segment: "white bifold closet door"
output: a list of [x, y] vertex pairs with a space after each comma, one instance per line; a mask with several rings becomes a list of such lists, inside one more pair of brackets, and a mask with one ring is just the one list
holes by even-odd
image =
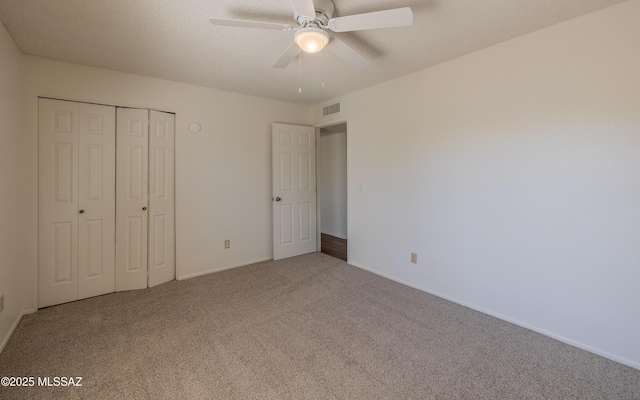
[[175, 135], [175, 114], [149, 110], [150, 127], [149, 132], [149, 182], [148, 261], [148, 286], [151, 287], [175, 279], [175, 198], [174, 194], [175, 178], [174, 174], [175, 166], [174, 151]]
[[114, 291], [115, 169], [115, 107], [39, 98], [39, 299], [39, 307], [43, 307], [107, 293]]
[[50, 99], [39, 99], [39, 234], [38, 308], [122, 290], [141, 289], [175, 279], [174, 161], [175, 115], [171, 113], [97, 105]]
[[117, 179], [116, 248], [116, 291], [146, 288], [147, 284], [148, 186], [148, 110], [124, 108], [118, 108], [117, 113]]
[[117, 161], [116, 266], [116, 291], [146, 288], [175, 279], [174, 198], [174, 159], [175, 115], [143, 109], [117, 108]]

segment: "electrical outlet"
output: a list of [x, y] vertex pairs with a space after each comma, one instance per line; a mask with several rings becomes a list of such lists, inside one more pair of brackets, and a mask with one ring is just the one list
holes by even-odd
[[417, 254], [415, 253], [411, 253], [411, 263], [416, 264], [417, 264]]
[[4, 307], [4, 295], [2, 295], [4, 294], [0, 295], [0, 314], [3, 311]]
[[230, 244], [230, 240], [228, 239], [224, 241], [224, 247], [225, 249], [229, 249], [231, 247]]

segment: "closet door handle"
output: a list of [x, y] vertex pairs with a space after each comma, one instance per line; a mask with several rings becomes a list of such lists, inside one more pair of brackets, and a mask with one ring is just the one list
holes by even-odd
[[142, 210], [145, 211], [147, 210], [147, 207], [142, 207]]
[[86, 211], [83, 210], [79, 210], [79, 213], [82, 214]]

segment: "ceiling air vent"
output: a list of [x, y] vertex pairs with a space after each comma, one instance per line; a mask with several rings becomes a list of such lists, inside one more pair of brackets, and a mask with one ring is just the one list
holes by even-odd
[[337, 103], [323, 107], [323, 117], [326, 116], [338, 113], [340, 112], [340, 103]]

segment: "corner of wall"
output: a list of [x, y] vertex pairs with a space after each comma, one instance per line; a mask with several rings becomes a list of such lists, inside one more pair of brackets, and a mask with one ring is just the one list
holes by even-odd
[[22, 115], [23, 71], [22, 54], [4, 26], [0, 23], [0, 85], [3, 89], [0, 93], [0, 138], [3, 144], [0, 148], [0, 185], [3, 189], [0, 195], [0, 251], [0, 295], [4, 295], [4, 308], [0, 315], [0, 351], [2, 350], [25, 313], [24, 293], [29, 291], [24, 280], [24, 272], [29, 269], [27, 253], [29, 233], [24, 226], [22, 218], [28, 211], [29, 200], [24, 186], [29, 177], [24, 168], [25, 146]]

